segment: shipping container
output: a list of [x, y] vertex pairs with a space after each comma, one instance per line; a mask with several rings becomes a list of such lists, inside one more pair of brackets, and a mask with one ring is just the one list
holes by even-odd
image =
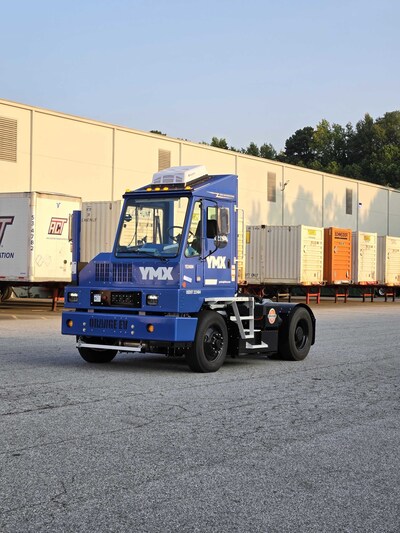
[[332, 227], [324, 229], [324, 281], [329, 284], [337, 284], [350, 283], [352, 279], [352, 230]]
[[71, 279], [71, 263], [72, 259], [71, 244], [69, 240], [70, 216], [73, 211], [81, 209], [81, 198], [53, 193], [29, 192], [19, 193], [0, 193], [0, 282], [4, 288], [9, 281], [11, 286], [25, 282], [34, 283], [69, 282]]
[[84, 263], [88, 262], [101, 252], [111, 252], [113, 247], [123, 202], [123, 200], [112, 201], [82, 202], [81, 224], [80, 261]]
[[319, 284], [323, 283], [323, 268], [324, 232], [323, 228], [300, 225], [296, 226], [259, 226], [247, 226], [246, 237], [246, 282], [253, 284], [302, 284], [306, 285]]
[[358, 231], [359, 232], [353, 232], [352, 255], [352, 273], [354, 283], [365, 284], [370, 284], [377, 283], [377, 234]]
[[377, 253], [377, 275], [379, 283], [392, 286], [395, 285], [400, 285], [400, 237], [382, 236], [378, 236]]

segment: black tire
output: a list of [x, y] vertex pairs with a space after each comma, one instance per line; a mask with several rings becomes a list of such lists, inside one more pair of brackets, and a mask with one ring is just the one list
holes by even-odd
[[[91, 363], [109, 363], [114, 359], [117, 354], [117, 350], [111, 350], [95, 348], [79, 347], [78, 346], [78, 350], [81, 356], [86, 362]], [[111, 344], [114, 342], [108, 339], [96, 338], [84, 338], [82, 339], [85, 343], [102, 344]]]
[[11, 298], [13, 291], [12, 287], [10, 286], [5, 286], [0, 289], [0, 301], [4, 302], [5, 301], [9, 300]]
[[288, 326], [283, 329], [279, 338], [278, 352], [280, 357], [287, 360], [298, 361], [304, 360], [308, 354], [312, 343], [313, 331], [313, 326], [311, 317], [307, 310], [303, 307], [299, 307], [294, 309], [288, 320], [289, 320]]
[[195, 339], [192, 347], [186, 355], [186, 360], [189, 366], [192, 371], [205, 373], [217, 371], [223, 364], [227, 354], [228, 338], [228, 334], [226, 324], [223, 318], [217, 312], [206, 310], [199, 314]]

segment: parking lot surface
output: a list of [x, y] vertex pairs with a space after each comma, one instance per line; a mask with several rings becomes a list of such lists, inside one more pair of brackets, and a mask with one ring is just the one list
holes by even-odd
[[218, 373], [204, 375], [191, 373], [183, 361], [156, 355], [119, 354], [110, 365], [90, 365], [81, 360], [72, 337], [60, 336], [60, 310], [52, 314], [49, 303], [22, 304], [0, 306], [0, 532], [10, 532], [274, 532], [398, 532], [400, 521], [400, 379], [400, 303], [386, 302], [312, 305], [317, 318], [317, 342], [304, 362], [289, 362], [259, 357], [229, 359]]

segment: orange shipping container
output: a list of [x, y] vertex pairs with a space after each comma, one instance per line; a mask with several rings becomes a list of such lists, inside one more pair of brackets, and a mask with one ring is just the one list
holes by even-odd
[[350, 283], [352, 276], [352, 230], [348, 229], [336, 228], [332, 227], [330, 228], [325, 228], [324, 233], [324, 280], [329, 284], [333, 284]]

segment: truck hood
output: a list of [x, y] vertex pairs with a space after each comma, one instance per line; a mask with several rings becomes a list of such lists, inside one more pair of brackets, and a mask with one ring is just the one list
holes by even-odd
[[180, 285], [180, 266], [177, 258], [162, 260], [156, 257], [127, 259], [120, 259], [116, 258], [110, 253], [102, 253], [95, 257], [80, 273], [80, 286], [91, 285], [113, 287], [120, 287], [125, 286], [141, 288], [160, 287], [166, 288], [171, 287], [175, 287]]

